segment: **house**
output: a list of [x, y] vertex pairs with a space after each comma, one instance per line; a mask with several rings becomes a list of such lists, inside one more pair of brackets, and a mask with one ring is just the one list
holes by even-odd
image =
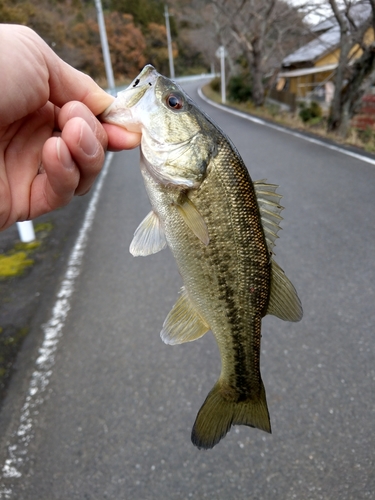
[[[315, 26], [312, 30], [315, 38], [291, 54], [284, 58], [276, 87], [276, 90], [294, 94], [297, 99], [312, 99], [329, 104], [333, 97], [334, 87], [333, 81], [340, 54], [340, 29], [336, 17], [332, 16]], [[350, 13], [352, 18], [357, 25], [363, 24], [371, 14], [371, 5], [362, 2], [352, 6]], [[350, 55], [353, 61], [363, 53], [358, 44], [352, 48]], [[371, 43], [374, 39], [373, 29], [369, 28], [364, 37], [364, 43]]]

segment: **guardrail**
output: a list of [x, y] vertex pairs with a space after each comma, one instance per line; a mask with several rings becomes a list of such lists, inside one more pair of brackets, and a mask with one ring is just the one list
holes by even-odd
[[[188, 75], [184, 76], [176, 77], [174, 79], [177, 83], [185, 81], [193, 81], [202, 79], [206, 79], [213, 78], [217, 76], [221, 76], [217, 73], [201, 73], [203, 74], [195, 75]], [[126, 89], [129, 85], [124, 85], [116, 87], [111, 91], [110, 89], [106, 89], [107, 92], [115, 96], [119, 92]]]
[[175, 78], [174, 80], [178, 82], [185, 81], [193, 81], [201, 79], [205, 79], [212, 78], [219, 76], [219, 74], [215, 73], [204, 73], [206, 74], [193, 75], [183, 76]]

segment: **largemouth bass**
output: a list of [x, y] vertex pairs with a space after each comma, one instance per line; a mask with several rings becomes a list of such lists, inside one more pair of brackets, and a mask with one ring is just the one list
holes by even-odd
[[265, 390], [260, 371], [261, 319], [267, 314], [273, 314], [284, 320], [297, 321], [302, 318], [302, 308], [295, 289], [282, 270], [273, 259], [273, 250], [281, 216], [280, 195], [276, 193], [277, 186], [261, 181], [253, 183], [244, 163], [232, 142], [197, 106], [179, 86], [148, 65], [125, 91], [120, 92], [114, 102], [102, 116], [103, 121], [122, 126], [129, 130], [142, 132], [141, 153], [141, 170], [152, 209], [137, 229], [130, 247], [131, 253], [136, 256], [156, 253], [168, 244], [176, 260], [184, 284], [180, 296], [164, 322], [161, 337], [166, 344], [178, 344], [195, 340], [211, 330], [218, 344], [222, 363], [220, 376], [198, 413], [192, 431], [192, 442], [199, 448], [213, 448], [226, 434], [232, 425], [244, 424], [271, 433], [271, 428]]

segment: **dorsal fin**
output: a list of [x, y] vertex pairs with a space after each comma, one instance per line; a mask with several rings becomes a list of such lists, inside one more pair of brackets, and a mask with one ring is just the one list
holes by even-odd
[[278, 238], [277, 233], [281, 229], [279, 225], [283, 218], [279, 215], [283, 208], [279, 203], [279, 202], [283, 195], [276, 193], [277, 185], [267, 183], [265, 179], [253, 182], [258, 204], [262, 223], [268, 248], [272, 254], [276, 239]]

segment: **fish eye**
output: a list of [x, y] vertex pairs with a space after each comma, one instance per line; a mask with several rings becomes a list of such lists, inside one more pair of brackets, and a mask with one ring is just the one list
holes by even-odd
[[173, 93], [168, 95], [166, 99], [166, 103], [169, 108], [173, 110], [178, 110], [183, 108], [184, 102], [183, 98], [180, 94], [176, 93]]

